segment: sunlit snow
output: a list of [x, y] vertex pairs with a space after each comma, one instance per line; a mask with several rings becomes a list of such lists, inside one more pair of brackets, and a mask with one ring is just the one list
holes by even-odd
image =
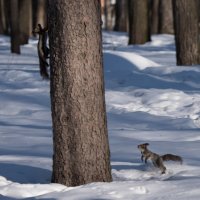
[[[128, 39], [126, 33], [104, 32], [103, 37], [105, 82], [106, 88], [106, 101], [113, 182], [109, 183], [93, 183], [77, 187], [68, 187], [57, 184], [51, 184], [52, 156], [52, 132], [49, 89], [49, 82], [43, 81], [39, 74], [37, 52], [37, 40], [31, 39], [28, 45], [23, 46], [21, 55], [10, 54], [10, 41], [8, 37], [0, 36], [0, 149], [0, 199], [4, 200], [9, 199], [90, 200], [114, 200], [118, 199], [125, 200], [153, 200], [157, 199], [168, 200], [198, 200], [200, 196], [200, 157], [199, 153], [200, 139], [200, 66], [186, 66], [180, 67], [176, 66], [174, 39], [173, 35], [154, 35], [151, 42], [141, 45], [127, 46]], [[149, 149], [159, 154], [164, 154], [168, 153], [180, 155], [183, 159], [183, 164], [172, 162], [165, 162], [167, 170], [164, 175], [149, 162], [145, 164], [141, 162], [140, 155], [136, 145], [145, 142], [150, 143]]]

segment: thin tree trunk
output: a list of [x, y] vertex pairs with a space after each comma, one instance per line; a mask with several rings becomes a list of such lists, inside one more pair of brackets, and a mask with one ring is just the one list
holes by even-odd
[[4, 14], [4, 9], [3, 0], [0, 0], [0, 34], [3, 34], [4, 32], [4, 26], [3, 22]]
[[49, 0], [49, 36], [50, 48], [51, 84], [51, 100], [52, 110], [53, 132], [54, 153], [53, 158], [53, 167], [52, 182], [60, 183], [69, 186], [74, 186], [94, 182], [99, 182], [111, 181], [111, 175], [109, 151], [105, 106], [102, 60], [101, 22], [100, 7], [100, 1], [96, 0], [86, 0], [82, 1], [76, 0]]
[[173, 0], [173, 6], [175, 23], [176, 54], [177, 61], [177, 65], [191, 65], [198, 64], [199, 62], [199, 25], [198, 27], [199, 19], [199, 0]]
[[2, 2], [2, 9], [3, 9], [2, 13], [1, 13], [3, 17], [2, 16], [3, 30], [3, 34], [9, 35], [10, 33], [10, 28], [11, 18], [10, 20], [11, 16], [11, 12], [10, 11], [11, 7], [10, 3], [11, 5], [11, 0], [1, 0]]
[[38, 25], [39, 24], [43, 25], [42, 26], [42, 27], [46, 27], [47, 25], [47, 7], [46, 3], [47, 4], [46, 0], [36, 0], [38, 1], [33, 1], [33, 11], [34, 9], [33, 16], [33, 28], [36, 28]]
[[115, 25], [114, 30], [117, 31], [128, 32], [128, 1], [126, 0], [118, 0], [116, 1], [115, 10]]
[[105, 20], [106, 22], [105, 18], [106, 20], [105, 15], [105, 0], [100, 0], [101, 6], [101, 12], [102, 24], [102, 28], [105, 29]]
[[149, 15], [149, 4], [148, 0], [129, 0], [129, 44], [143, 44], [150, 40], [150, 34]]
[[113, 17], [114, 13], [114, 6], [112, 4], [111, 0], [105, 0], [105, 8], [104, 6], [105, 12], [104, 10], [105, 16], [105, 29], [110, 31], [113, 30], [113, 21], [114, 15]]
[[28, 40], [32, 33], [32, 4], [31, 0], [20, 0], [19, 3], [19, 17], [20, 25], [19, 23], [20, 37], [20, 43], [23, 44], [27, 44], [28, 42]]
[[152, 34], [156, 34], [158, 33], [158, 29], [159, 15], [159, 0], [151, 0], [151, 32]]
[[19, 23], [18, 19], [19, 21], [18, 14], [18, 0], [10, 0], [10, 4], [11, 8], [10, 7], [11, 13], [11, 52], [14, 53], [20, 54], [20, 50], [19, 37]]
[[173, 34], [174, 34], [173, 17], [172, 1], [168, 0], [160, 0], [159, 3], [159, 30], [158, 32], [162, 34], [164, 33]]

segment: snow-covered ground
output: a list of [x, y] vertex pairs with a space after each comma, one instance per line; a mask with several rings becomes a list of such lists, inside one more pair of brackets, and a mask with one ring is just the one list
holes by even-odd
[[[104, 32], [103, 37], [107, 110], [113, 183], [93, 183], [77, 187], [67, 187], [57, 184], [50, 184], [52, 160], [52, 143], [51, 118], [49, 92], [49, 82], [41, 80], [38, 70], [38, 61], [36, 48], [37, 40], [30, 40], [29, 45], [23, 46], [21, 55], [10, 54], [9, 38], [0, 35], [0, 200], [14, 199], [85, 200], [113, 200], [117, 199], [126, 200], [153, 200], [157, 199], [168, 200], [198, 200], [200, 196], [200, 157], [199, 153], [200, 139], [200, 67], [176, 67], [175, 62], [175, 54], [174, 37], [170, 35], [154, 35], [152, 41], [144, 45], [127, 46], [127, 37], [124, 33]], [[141, 156], [136, 145], [145, 142], [150, 143], [149, 149], [160, 154], [170, 153], [182, 156], [184, 161], [182, 165], [175, 162], [166, 162], [167, 171], [165, 175], [160, 175], [160, 171], [154, 168], [150, 162], [146, 165], [139, 160]]]

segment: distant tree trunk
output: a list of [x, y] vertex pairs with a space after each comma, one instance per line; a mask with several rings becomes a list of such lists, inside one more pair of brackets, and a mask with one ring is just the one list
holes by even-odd
[[113, 30], [113, 26], [114, 12], [114, 6], [112, 5], [112, 1], [110, 0], [105, 0], [105, 8], [104, 6], [105, 12], [104, 10], [105, 18], [105, 29], [110, 31]]
[[176, 51], [177, 65], [191, 65], [198, 64], [199, 62], [199, 25], [198, 27], [199, 19], [199, 0], [174, 0], [173, 3], [173, 7], [175, 23], [175, 31], [176, 47]]
[[102, 24], [102, 28], [105, 29], [105, 0], [100, 0], [101, 6], [101, 12]]
[[53, 169], [52, 182], [60, 183], [69, 186], [74, 186], [94, 182], [104, 182], [111, 181], [111, 176], [109, 150], [106, 120], [103, 73], [101, 30], [100, 0], [86, 0], [82, 1], [76, 0], [49, 0], [48, 13], [50, 17], [48, 17], [50, 50], [51, 82], [51, 100], [52, 110], [53, 132], [54, 153], [53, 158]]
[[10, 35], [11, 33], [11, 26], [10, 28], [11, 24], [10, 26], [11, 20], [11, 7], [10, 3], [11, 5], [11, 0], [4, 0], [4, 7], [5, 19], [5, 23], [4, 21], [5, 25], [5, 33], [3, 34]]
[[115, 10], [115, 25], [114, 30], [117, 31], [128, 32], [128, 1], [126, 0], [118, 0], [116, 1]]
[[159, 3], [159, 27], [158, 25], [159, 29], [158, 32], [162, 34], [165, 33], [170, 34], [174, 34], [173, 17], [172, 1], [170, 0], [160, 0]]
[[32, 30], [32, 4], [31, 0], [20, 0], [19, 3], [19, 19], [20, 25], [19, 23], [20, 39], [20, 43], [23, 44], [27, 44], [28, 42], [29, 37], [31, 36]]
[[158, 32], [159, 15], [159, 0], [151, 0], [151, 33], [153, 34], [157, 34]]
[[149, 16], [149, 7], [148, 0], [129, 0], [129, 44], [143, 44], [150, 40], [150, 35]]
[[38, 0], [36, 1], [34, 0], [32, 6], [33, 4], [33, 28], [35, 28], [39, 25], [37, 24], [41, 24], [43, 26], [41, 27], [46, 27], [47, 25], [47, 7], [46, 3], [47, 4], [46, 0]]
[[4, 34], [4, 25], [3, 20], [4, 22], [4, 15], [5, 17], [4, 12], [4, 3], [3, 5], [4, 1], [2, 0], [0, 0], [0, 34]]
[[10, 0], [10, 4], [11, 16], [10, 15], [11, 19], [11, 52], [14, 53], [20, 54], [20, 50], [19, 35], [19, 26], [18, 9], [18, 0]]
[[1, 26], [0, 30], [1, 34], [4, 34], [9, 35], [10, 33], [10, 7], [11, 7], [10, 5], [10, 1], [6, 0], [0, 0], [0, 7], [1, 5], [0, 12], [0, 21], [1, 25], [0, 26]]

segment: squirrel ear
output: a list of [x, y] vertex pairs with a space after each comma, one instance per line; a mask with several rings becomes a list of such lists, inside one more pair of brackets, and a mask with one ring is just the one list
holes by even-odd
[[150, 145], [148, 144], [150, 143], [145, 143], [146, 146]]

